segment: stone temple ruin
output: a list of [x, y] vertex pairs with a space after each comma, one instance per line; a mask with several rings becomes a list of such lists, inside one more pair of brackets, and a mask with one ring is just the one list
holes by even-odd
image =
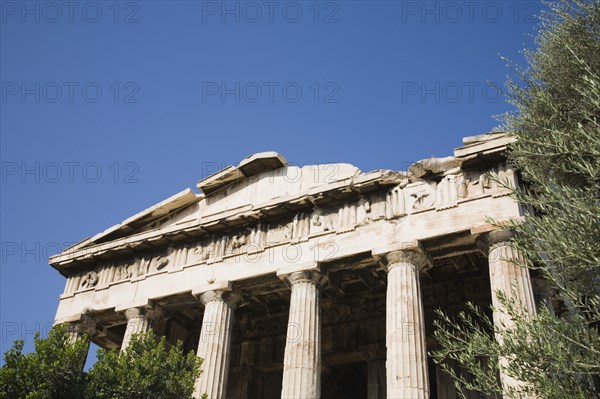
[[[520, 256], [510, 245], [511, 231], [494, 226], [489, 222], [523, 218], [523, 210], [509, 195], [509, 187], [519, 184], [517, 173], [506, 164], [505, 151], [513, 137], [496, 133], [466, 138], [450, 157], [425, 159], [412, 165], [407, 172], [384, 170], [363, 172], [348, 163], [289, 167], [283, 156], [272, 152], [255, 154], [197, 183], [201, 195], [189, 188], [52, 257], [49, 263], [67, 279], [54, 321], [70, 323], [73, 340], [86, 333], [94, 343], [105, 348], [126, 348], [132, 334], [151, 329], [172, 343], [182, 340], [186, 349], [195, 351], [206, 361], [196, 387], [196, 396], [206, 392], [211, 399], [324, 398], [456, 398], [451, 379], [426, 354], [437, 346], [433, 334], [434, 310], [440, 308], [452, 314], [464, 308], [468, 300], [484, 307], [497, 302], [493, 293], [500, 289], [520, 302], [524, 310], [533, 313], [543, 291], [527, 272], [509, 261]], [[507, 319], [500, 309], [493, 315], [495, 321]], [[501, 375], [504, 384], [519, 383]], [[506, 184], [499, 184], [489, 173], [497, 176]]]

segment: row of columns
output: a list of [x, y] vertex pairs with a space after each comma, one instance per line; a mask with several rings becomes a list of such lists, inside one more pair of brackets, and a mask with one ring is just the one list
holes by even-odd
[[[421, 270], [432, 265], [429, 257], [417, 243], [390, 248], [380, 251], [388, 272], [388, 280], [386, 300], [386, 337], [387, 359], [369, 362], [369, 398], [381, 398], [381, 392], [385, 389], [387, 398], [429, 398], [427, 353], [424, 318], [419, 275]], [[291, 272], [280, 276], [291, 289], [291, 296], [286, 344], [283, 364], [282, 399], [320, 399], [321, 375], [321, 319], [320, 292], [326, 277], [315, 269]], [[196, 384], [194, 396], [198, 398], [205, 392], [212, 399], [226, 399], [226, 392], [234, 314], [239, 298], [233, 291], [230, 284], [213, 285], [193, 292], [205, 306], [201, 333], [197, 355], [204, 359], [206, 366]], [[499, 302], [495, 292], [501, 291], [521, 307], [524, 313], [535, 314], [535, 305], [528, 270], [519, 266], [522, 257], [510, 244], [511, 233], [505, 230], [486, 233], [481, 241], [488, 250], [491, 287], [493, 292], [494, 321], [498, 326], [511, 327], [510, 318]], [[147, 309], [133, 308], [125, 312], [128, 322], [121, 350], [126, 349], [132, 335], [149, 330], [151, 313]], [[519, 383], [501, 373], [501, 381], [504, 386], [518, 387]], [[381, 369], [385, 367], [386, 381], [381, 380]]]

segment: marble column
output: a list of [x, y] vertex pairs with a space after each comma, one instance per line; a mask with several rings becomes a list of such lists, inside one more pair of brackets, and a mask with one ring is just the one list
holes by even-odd
[[134, 334], [143, 333], [149, 331], [151, 327], [152, 311], [148, 309], [144, 308], [130, 308], [125, 311], [125, 315], [128, 321], [127, 322], [126, 330], [124, 336], [121, 347], [121, 351], [124, 351], [128, 347], [132, 337]]
[[[488, 251], [489, 272], [492, 295], [493, 315], [494, 325], [502, 329], [511, 329], [514, 324], [505, 307], [500, 303], [497, 293], [502, 292], [507, 299], [514, 301], [518, 312], [526, 316], [536, 314], [535, 302], [528, 268], [520, 266], [525, 263], [522, 254], [513, 247], [510, 241], [514, 234], [512, 230], [502, 229], [486, 233], [479, 237], [479, 244]], [[511, 387], [516, 389], [523, 384], [501, 371], [500, 376], [503, 387]], [[508, 359], [500, 358], [501, 369], [508, 363]], [[497, 332], [495, 338], [502, 343], [502, 334]]]
[[85, 342], [86, 347], [85, 351], [86, 355], [81, 364], [81, 369], [83, 370], [89, 351], [90, 345], [90, 341], [96, 333], [96, 324], [87, 314], [82, 314], [79, 321], [70, 322], [67, 327], [67, 332], [69, 340], [73, 344], [77, 342], [85, 339], [84, 344]]
[[388, 274], [388, 280], [386, 304], [387, 390], [387, 398], [429, 398], [428, 369], [424, 319], [419, 280], [419, 271], [429, 264], [429, 259], [419, 248], [412, 250], [400, 250], [391, 252], [386, 255]]
[[94, 321], [86, 314], [82, 314], [79, 320], [68, 323], [67, 331], [69, 338], [70, 342], [73, 343], [84, 338], [85, 335], [90, 339], [93, 337], [96, 331], [96, 325]]
[[226, 392], [229, 368], [231, 340], [234, 320], [234, 311], [237, 306], [238, 297], [228, 290], [212, 290], [197, 295], [205, 307], [197, 354], [203, 360], [202, 373], [196, 382], [194, 394], [194, 398], [199, 398], [206, 392], [211, 399], [226, 399]]
[[373, 358], [368, 361], [367, 366], [368, 381], [367, 390], [367, 399], [386, 399], [386, 363], [385, 358]]
[[70, 343], [74, 343], [78, 341], [83, 339], [87, 332], [85, 326], [77, 322], [73, 323], [69, 323], [67, 330], [67, 332], [69, 339]]
[[281, 399], [320, 399], [321, 365], [321, 318], [320, 291], [324, 276], [316, 271], [299, 271], [290, 274], [285, 277], [286, 282], [292, 287], [285, 351], [284, 355], [282, 391]]

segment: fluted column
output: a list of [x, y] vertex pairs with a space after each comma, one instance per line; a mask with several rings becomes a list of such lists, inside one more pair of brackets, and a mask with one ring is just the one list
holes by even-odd
[[[479, 244], [488, 250], [488, 256], [490, 279], [492, 294], [492, 304], [494, 308], [493, 316], [494, 324], [499, 329], [510, 329], [515, 326], [506, 309], [500, 302], [497, 293], [502, 292], [506, 298], [514, 302], [517, 311], [524, 316], [536, 314], [535, 302], [528, 268], [520, 266], [525, 263], [522, 254], [513, 247], [510, 241], [514, 233], [508, 229], [490, 231], [480, 237]], [[501, 371], [500, 376], [503, 387], [511, 387], [516, 389], [523, 384]], [[501, 369], [507, 365], [508, 359], [500, 358]], [[495, 338], [502, 343], [502, 334], [497, 332]]]
[[96, 333], [96, 324], [87, 314], [82, 314], [78, 321], [70, 322], [67, 327], [67, 332], [69, 341], [73, 344], [84, 339], [86, 340], [84, 342], [86, 346], [86, 355], [84, 359], [82, 359], [81, 368], [83, 370], [86, 362], [89, 351], [91, 338], [93, 338]]
[[143, 333], [149, 331], [151, 327], [151, 321], [152, 311], [144, 308], [130, 308], [125, 311], [125, 315], [128, 321], [127, 322], [126, 330], [124, 336], [121, 347], [121, 351], [124, 351], [128, 347], [132, 337], [134, 334]]
[[292, 273], [285, 277], [287, 283], [291, 285], [291, 298], [287, 331], [286, 345], [284, 355], [282, 392], [281, 399], [320, 399], [321, 361], [321, 329], [320, 316], [321, 312], [320, 299], [320, 290], [324, 277], [321, 273], [314, 271], [300, 271]]
[[73, 343], [81, 339], [85, 336], [92, 338], [96, 331], [96, 325], [94, 321], [86, 314], [82, 314], [79, 320], [68, 323], [67, 331], [69, 338], [70, 342]]
[[69, 342], [74, 343], [80, 340], [85, 336], [87, 331], [85, 326], [78, 322], [72, 322], [74, 323], [69, 323], [67, 330], [68, 337], [69, 337]]
[[200, 294], [199, 298], [205, 307], [202, 326], [197, 355], [204, 360], [202, 372], [195, 385], [194, 397], [199, 398], [206, 392], [211, 399], [226, 399], [226, 393], [229, 365], [231, 340], [234, 317], [234, 311], [237, 305], [237, 297], [228, 290], [212, 290]]
[[387, 398], [429, 398], [428, 369], [424, 319], [419, 280], [419, 271], [428, 264], [428, 257], [419, 249], [394, 251], [387, 254], [388, 281], [386, 305], [387, 391]]

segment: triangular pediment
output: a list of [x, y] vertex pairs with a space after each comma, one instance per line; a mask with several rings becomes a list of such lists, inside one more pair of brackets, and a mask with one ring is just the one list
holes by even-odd
[[[396, 196], [401, 190], [411, 207], [421, 211], [434, 203], [441, 211], [456, 206], [457, 198], [447, 205], [444, 198], [458, 195], [458, 187], [452, 192], [453, 182], [462, 181], [462, 193], [469, 191], [467, 184], [477, 185], [470, 190], [484, 196], [491, 188], [480, 183], [482, 171], [504, 161], [502, 154], [513, 138], [504, 132], [466, 139], [463, 147], [456, 149], [451, 157], [423, 159], [410, 166], [408, 172], [379, 170], [363, 173], [353, 165], [341, 163], [299, 166], [289, 165], [281, 155], [273, 152], [258, 153], [246, 158], [236, 166], [230, 166], [200, 181], [197, 186], [202, 192], [187, 189], [126, 219], [122, 222], [50, 258], [50, 264], [65, 274], [70, 269], [103, 261], [171, 247], [195, 241], [225, 237], [259, 226], [278, 226], [285, 221], [299, 220], [309, 214], [320, 218], [324, 211], [343, 219], [348, 206], [360, 207], [371, 201], [388, 201], [387, 196]], [[397, 212], [393, 209], [382, 216], [395, 217]]]
[[68, 249], [73, 251], [107, 242], [126, 238], [139, 233], [170, 228], [192, 221], [199, 221], [203, 219], [217, 219], [222, 215], [254, 209], [278, 200], [282, 202], [318, 187], [357, 176], [362, 173], [359, 169], [349, 164], [338, 163], [334, 164], [309, 165], [301, 167], [288, 165], [284, 157], [274, 152], [263, 152], [246, 157], [237, 167], [230, 166], [200, 181], [197, 186], [203, 193], [196, 193], [191, 189], [187, 189], [138, 213], [94, 236], [81, 242]]
[[202, 197], [202, 195], [196, 194], [190, 189], [186, 189], [134, 215], [94, 236], [82, 241], [67, 249], [68, 251], [72, 251], [105, 242], [114, 240], [128, 236], [141, 230], [145, 227], [153, 224], [171, 214], [177, 213], [183, 209], [188, 207], [192, 204], [197, 203]]

